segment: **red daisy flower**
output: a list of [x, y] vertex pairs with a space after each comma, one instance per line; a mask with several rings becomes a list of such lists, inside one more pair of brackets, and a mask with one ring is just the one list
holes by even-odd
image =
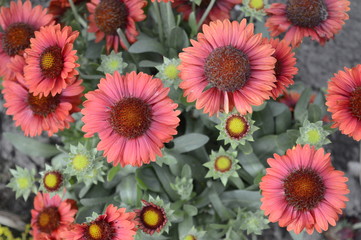
[[[230, 19], [230, 12], [234, 7], [235, 5], [243, 3], [242, 2], [242, 0], [217, 0], [211, 10], [208, 16], [205, 20], [204, 23], [208, 24], [211, 21]], [[193, 10], [192, 9], [192, 2], [188, 0], [174, 0], [173, 4], [172, 2], [172, 7], [176, 9], [177, 12], [182, 13], [183, 13], [183, 18], [188, 22], [189, 16]], [[203, 15], [208, 6], [210, 2], [210, 0], [202, 0], [200, 6], [196, 6], [195, 12], [197, 21], [199, 21]]]
[[[58, 17], [62, 15], [70, 6], [69, 0], [51, 0], [48, 7], [49, 13], [54, 15], [54, 17]], [[75, 4], [85, 1], [83, 0], [73, 0], [73, 3]]]
[[59, 93], [75, 80], [74, 76], [78, 75], [78, 71], [74, 68], [81, 66], [75, 62], [79, 58], [75, 55], [77, 50], [73, 50], [73, 43], [80, 33], [77, 31], [72, 31], [71, 27], [67, 26], [62, 29], [59, 24], [57, 25], [42, 27], [39, 31], [35, 32], [35, 38], [31, 39], [31, 47], [25, 50], [26, 58], [26, 65], [24, 68], [24, 75], [26, 84], [29, 88], [29, 91], [35, 95], [43, 94], [46, 98], [51, 92], [52, 97]]
[[138, 209], [134, 211], [137, 215], [136, 219], [139, 223], [139, 229], [148, 234], [152, 235], [156, 232], [160, 232], [164, 227], [167, 224], [168, 220], [164, 208], [153, 203], [142, 200], [142, 201], [144, 205], [142, 209]]
[[5, 7], [0, 7], [0, 25], [3, 32], [0, 32], [0, 76], [3, 76], [6, 80], [14, 78], [14, 75], [7, 65], [14, 56], [18, 55], [22, 56], [24, 50], [29, 47], [31, 38], [34, 37], [34, 32], [40, 29], [40, 27], [54, 24], [53, 17], [51, 14], [47, 14], [47, 9], [43, 9], [40, 5], [33, 8], [31, 2], [28, 0], [24, 3], [20, 0], [16, 2], [11, 0], [9, 8]]
[[17, 81], [7, 81], [3, 82], [4, 88], [2, 92], [4, 95], [5, 102], [4, 107], [8, 108], [6, 112], [7, 115], [12, 115], [16, 126], [20, 126], [26, 136], [32, 137], [40, 134], [44, 131], [48, 131], [48, 135], [50, 136], [59, 131], [70, 127], [69, 123], [75, 120], [69, 115], [74, 112], [78, 112], [81, 110], [77, 107], [81, 102], [82, 93], [85, 88], [81, 86], [82, 80], [77, 80], [70, 85], [59, 94], [54, 96], [50, 95], [46, 97], [34, 96], [25, 85], [26, 84], [19, 77]]
[[61, 233], [62, 239], [67, 240], [94, 240], [98, 239], [109, 240], [133, 240], [136, 233], [137, 228], [136, 227], [138, 223], [134, 220], [136, 214], [133, 212], [126, 212], [126, 208], [117, 208], [111, 204], [107, 208], [104, 215], [99, 216], [97, 219], [88, 223], [79, 224], [75, 224], [71, 226], [66, 230]]
[[328, 84], [328, 93], [326, 97], [326, 104], [328, 107], [328, 111], [331, 112], [333, 121], [335, 121], [332, 127], [335, 128], [339, 128], [342, 133], [354, 138], [357, 141], [361, 140], [361, 65], [357, 65], [356, 67], [349, 69], [345, 67], [343, 71], [339, 71], [331, 80]]
[[284, 39], [289, 42], [294, 46], [298, 46], [304, 37], [310, 37], [323, 45], [343, 28], [342, 26], [349, 17], [346, 12], [350, 10], [349, 6], [350, 2], [347, 0], [288, 0], [287, 4], [277, 3], [272, 4], [270, 8], [266, 9], [266, 13], [270, 16], [267, 20], [265, 26], [269, 28], [272, 37], [277, 36], [284, 32], [286, 32]]
[[146, 74], [132, 72], [121, 77], [118, 71], [114, 75], [106, 74], [106, 78], [101, 80], [97, 90], [90, 92], [85, 95], [87, 99], [84, 103], [84, 108], [81, 112], [85, 115], [82, 119], [85, 124], [82, 129], [86, 133], [84, 137], [91, 137], [97, 132], [101, 140], [98, 145], [98, 150], [103, 150], [108, 162], [113, 162], [114, 166], [120, 164], [123, 166], [129, 164], [133, 166], [140, 166], [144, 163], [148, 163], [155, 160], [157, 155], [162, 156], [160, 148], [164, 147], [163, 143], [167, 142], [173, 139], [173, 135], [177, 134], [176, 128], [179, 123], [179, 117], [180, 111], [175, 111], [178, 105], [174, 103], [168, 96], [169, 88], [164, 88], [161, 80]]
[[293, 78], [298, 72], [298, 68], [295, 67], [296, 63], [296, 59], [294, 56], [295, 54], [290, 46], [286, 41], [277, 39], [269, 39], [265, 38], [263, 43], [270, 43], [275, 50], [273, 57], [275, 57], [277, 61], [275, 67], [276, 83], [276, 87], [272, 91], [272, 97], [275, 99], [281, 95], [288, 86], [294, 84]]
[[117, 33], [118, 28], [122, 29], [129, 43], [134, 43], [138, 34], [136, 27], [135, 22], [143, 21], [146, 17], [142, 8], [143, 8], [147, 5], [147, 1], [143, 0], [91, 0], [91, 2], [86, 4], [89, 12], [90, 12], [89, 21], [89, 27], [88, 31], [95, 33], [96, 37], [95, 42], [100, 42], [105, 36], [106, 40], [106, 48], [108, 53], [112, 47], [118, 53], [119, 43], [123, 49], [127, 49], [126, 45], [119, 37]]
[[280, 227], [287, 227], [288, 232], [292, 230], [298, 235], [304, 228], [310, 234], [315, 230], [319, 232], [328, 230], [328, 224], [335, 226], [340, 214], [343, 213], [341, 209], [346, 207], [345, 201], [349, 199], [343, 195], [350, 193], [346, 183], [348, 179], [345, 177], [343, 172], [335, 170], [331, 164], [330, 154], [324, 154], [323, 148], [316, 150], [314, 147], [298, 145], [292, 149], [287, 150], [286, 155], [280, 156], [274, 153], [274, 157], [267, 160], [271, 168], [267, 168], [267, 173], [262, 179], [260, 186], [263, 195], [261, 209], [265, 211], [265, 215], [269, 215], [270, 222], [279, 222]]
[[34, 237], [34, 239], [59, 239], [59, 233], [65, 229], [74, 221], [74, 217], [77, 211], [78, 210], [71, 209], [71, 205], [65, 201], [62, 201], [58, 194], [54, 196], [55, 197], [50, 198], [49, 194], [39, 192], [34, 199], [34, 208], [31, 212], [32, 217], [31, 224], [32, 230], [33, 228], [32, 234]]
[[265, 100], [270, 98], [272, 89], [275, 88], [274, 82], [276, 81], [274, 71], [276, 60], [272, 55], [275, 51], [270, 44], [262, 44], [262, 34], [253, 34], [254, 28], [253, 24], [246, 25], [246, 21], [244, 18], [241, 23], [234, 21], [232, 23], [228, 20], [212, 22], [208, 25], [203, 25], [203, 33], [199, 33], [197, 37], [199, 41], [191, 40], [193, 46], [184, 49], [184, 52], [179, 54], [181, 61], [179, 68], [182, 81], [179, 86], [183, 89], [188, 102], [192, 102], [196, 100], [196, 108], [200, 109], [204, 108], [204, 112], [213, 115], [219, 111], [230, 112], [234, 107], [243, 115], [253, 112], [251, 105], [261, 105]]

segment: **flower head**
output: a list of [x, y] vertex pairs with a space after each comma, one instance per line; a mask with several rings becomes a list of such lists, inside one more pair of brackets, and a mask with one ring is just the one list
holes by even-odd
[[95, 42], [100, 42], [104, 37], [106, 40], [106, 48], [109, 53], [111, 48], [116, 52], [118, 52], [119, 46], [120, 44], [123, 49], [127, 49], [126, 45], [117, 33], [117, 29], [121, 29], [124, 33], [129, 43], [134, 43], [138, 34], [135, 23], [144, 20], [146, 17], [142, 9], [147, 5], [147, 1], [141, 0], [92, 0], [87, 4], [87, 8], [90, 13], [89, 18], [89, 26], [88, 31], [96, 34]]
[[50, 95], [46, 97], [34, 96], [25, 85], [25, 83], [20, 81], [7, 81], [3, 83], [4, 87], [3, 91], [5, 102], [4, 107], [7, 107], [6, 115], [12, 115], [16, 126], [20, 126], [26, 136], [30, 136], [31, 137], [39, 135], [44, 131], [47, 131], [49, 136], [51, 136], [60, 130], [70, 127], [70, 123], [75, 120], [69, 115], [80, 110], [78, 106], [81, 102], [82, 93], [85, 88], [81, 86], [82, 80], [77, 80], [65, 88], [61, 93], [54, 96]]
[[317, 148], [319, 148], [326, 144], [331, 143], [327, 138], [327, 136], [331, 133], [323, 129], [323, 122], [319, 121], [315, 123], [311, 123], [306, 119], [303, 124], [303, 125], [300, 129], [300, 135], [296, 142], [298, 144], [308, 144]]
[[40, 184], [40, 190], [43, 191], [51, 193], [55, 192], [56, 193], [60, 193], [67, 184], [68, 178], [68, 176], [64, 174], [65, 173], [61, 170], [52, 168], [51, 166], [47, 165], [45, 165], [45, 170], [42, 172], [40, 172], [41, 177]]
[[220, 120], [220, 124], [216, 125], [216, 129], [220, 130], [220, 134], [217, 140], [224, 140], [226, 144], [230, 143], [233, 149], [236, 149], [238, 145], [244, 145], [248, 141], [253, 141], [252, 135], [255, 131], [260, 129], [254, 125], [255, 121], [251, 119], [250, 115], [243, 116], [237, 113], [231, 113], [229, 114], [221, 114], [219, 118]]
[[180, 82], [179, 73], [178, 67], [180, 63], [180, 60], [175, 58], [171, 59], [164, 57], [164, 63], [161, 65], [155, 67], [159, 71], [156, 76], [157, 77], [161, 79], [166, 87], [170, 87], [172, 86], [176, 89], [177, 89]]
[[66, 229], [74, 220], [74, 215], [78, 212], [74, 209], [71, 209], [71, 204], [61, 200], [58, 194], [51, 198], [48, 193], [42, 194], [40, 191], [34, 199], [34, 208], [31, 212], [32, 217], [31, 224], [33, 230], [32, 233], [35, 239], [49, 239], [59, 239], [59, 233]]
[[0, 24], [2, 31], [0, 31], [0, 76], [3, 76], [7, 80], [11, 80], [14, 78], [14, 74], [9, 67], [11, 59], [15, 56], [22, 57], [24, 50], [30, 46], [30, 39], [34, 37], [34, 32], [39, 30], [41, 26], [54, 25], [53, 17], [51, 14], [47, 14], [47, 8], [43, 9], [40, 5], [33, 8], [30, 0], [26, 0], [23, 4], [21, 0], [10, 2], [10, 7], [0, 7]]
[[129, 65], [123, 61], [122, 54], [121, 52], [117, 53], [116, 54], [113, 50], [109, 55], [101, 55], [101, 64], [98, 68], [97, 70], [106, 73], [113, 74], [115, 70], [116, 71], [117, 71], [121, 74], [122, 74], [124, 69]]
[[142, 73], [137, 74], [134, 72], [121, 76], [117, 71], [113, 75], [107, 74], [105, 79], [101, 79], [100, 83], [97, 90], [90, 92], [85, 95], [87, 99], [84, 103], [84, 108], [81, 112], [85, 115], [82, 119], [85, 124], [82, 129], [86, 133], [84, 137], [91, 137], [97, 132], [101, 140], [98, 146], [98, 150], [102, 150], [107, 158], [108, 162], [113, 162], [114, 166], [120, 164], [123, 166], [129, 164], [133, 166], [140, 166], [151, 161], [155, 161], [157, 155], [161, 156], [161, 150], [164, 142], [170, 141], [177, 132], [175, 128], [179, 125], [179, 120], [178, 116], [180, 112], [174, 109], [178, 107], [167, 95], [170, 88], [164, 88], [160, 80], [149, 75]]
[[79, 74], [75, 68], [81, 65], [76, 63], [78, 57], [75, 55], [77, 51], [73, 49], [73, 43], [80, 33], [77, 31], [72, 31], [71, 27], [67, 26], [63, 28], [59, 25], [42, 27], [39, 32], [35, 32], [35, 38], [31, 39], [30, 48], [26, 49], [26, 64], [24, 68], [24, 76], [26, 84], [29, 88], [29, 91], [36, 96], [40, 94], [44, 95], [46, 98], [50, 93], [53, 97], [56, 95], [61, 93], [65, 88], [76, 80], [75, 76]]
[[273, 3], [269, 9], [266, 9], [266, 12], [269, 16], [265, 25], [265, 26], [269, 28], [272, 37], [276, 37], [282, 33], [286, 32], [284, 39], [292, 44], [294, 47], [300, 45], [304, 37], [310, 37], [323, 45], [327, 41], [332, 38], [341, 30], [342, 26], [349, 17], [346, 12], [350, 10], [349, 6], [350, 2], [347, 0], [288, 0], [287, 4], [279, 3]]
[[361, 65], [358, 65], [352, 69], [344, 68], [344, 71], [340, 71], [329, 81], [328, 86], [328, 93], [326, 97], [326, 104], [328, 107], [328, 111], [331, 112], [333, 121], [336, 122], [331, 126], [334, 128], [339, 128], [342, 133], [354, 138], [357, 141], [361, 140]]
[[261, 235], [263, 230], [269, 228], [269, 224], [268, 226], [269, 221], [265, 218], [263, 212], [259, 210], [254, 212], [252, 211], [247, 211], [239, 209], [238, 208], [237, 219], [237, 220], [240, 224], [240, 229], [242, 230], [246, 230], [247, 235], [252, 234]]
[[155, 199], [150, 196], [149, 201], [142, 200], [143, 208], [135, 210], [137, 215], [136, 219], [139, 224], [139, 228], [145, 233], [152, 235], [156, 232], [160, 234], [164, 231], [168, 233], [168, 230], [171, 225], [171, 223], [168, 218], [172, 215], [173, 211], [170, 208], [170, 204], [164, 204], [163, 200], [158, 197]]
[[204, 177], [208, 178], [213, 177], [213, 179], [217, 179], [220, 178], [223, 185], [227, 185], [228, 178], [233, 177], [238, 177], [237, 171], [241, 167], [238, 165], [237, 152], [230, 149], [226, 152], [221, 146], [218, 152], [216, 152], [212, 150], [212, 152], [210, 156], [210, 161], [202, 165], [209, 169], [207, 175]]
[[183, 89], [188, 102], [192, 102], [196, 100], [196, 109], [202, 109], [206, 113], [213, 115], [220, 111], [228, 112], [233, 110], [234, 106], [243, 115], [252, 112], [252, 105], [261, 105], [265, 100], [270, 98], [271, 90], [275, 87], [274, 83], [276, 80], [274, 73], [276, 60], [272, 55], [275, 51], [270, 44], [263, 44], [261, 34], [253, 34], [254, 29], [253, 24], [247, 25], [245, 19], [240, 23], [235, 21], [231, 22], [228, 20], [212, 22], [208, 25], [203, 25], [203, 33], [199, 33], [197, 37], [198, 41], [191, 40], [193, 46], [184, 49], [184, 52], [179, 54], [181, 61], [181, 65], [179, 66], [181, 82], [179, 87]]
[[241, 10], [245, 15], [245, 17], [251, 17], [255, 18], [259, 21], [263, 21], [264, 16], [266, 16], [266, 14], [264, 10], [266, 8], [268, 8], [268, 0], [243, 0], [241, 8]]
[[274, 158], [269, 158], [267, 161], [270, 166], [267, 170], [267, 174], [262, 179], [260, 186], [263, 195], [261, 209], [265, 211], [265, 216], [269, 215], [270, 222], [279, 222], [280, 227], [287, 227], [288, 232], [292, 230], [298, 235], [304, 228], [311, 235], [315, 228], [319, 232], [328, 230], [328, 224], [335, 226], [338, 219], [338, 214], [342, 213], [341, 209], [346, 207], [345, 201], [349, 199], [343, 195], [350, 193], [346, 183], [347, 179], [343, 172], [335, 170], [331, 164], [330, 158], [330, 154], [324, 154], [323, 148], [316, 150], [314, 147], [298, 145], [292, 149], [287, 150], [286, 154], [282, 156], [274, 153]]
[[81, 224], [76, 224], [62, 233], [61, 235], [62, 239], [67, 240], [82, 240], [86, 239], [93, 240], [97, 240], [101, 239], [108, 240], [133, 240], [136, 233], [136, 229], [137, 223], [134, 219], [136, 213], [130, 212], [126, 212], [126, 208], [118, 208], [111, 204], [106, 208], [106, 209], [104, 214], [96, 217], [95, 219], [89, 222]]
[[23, 197], [25, 201], [27, 200], [31, 192], [37, 193], [37, 188], [35, 184], [35, 169], [32, 168], [31, 170], [17, 166], [16, 165], [16, 169], [10, 169], [10, 173], [11, 173], [13, 177], [11, 178], [10, 183], [6, 186], [12, 188], [12, 190], [16, 192], [16, 198]]

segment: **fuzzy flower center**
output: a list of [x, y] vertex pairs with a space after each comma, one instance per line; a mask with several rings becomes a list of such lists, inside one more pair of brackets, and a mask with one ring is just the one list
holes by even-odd
[[286, 13], [288, 19], [293, 25], [301, 27], [314, 28], [327, 19], [328, 15], [327, 9], [324, 0], [288, 0], [287, 4]]
[[360, 120], [361, 120], [361, 87], [357, 87], [351, 94], [350, 101], [350, 106], [352, 115]]
[[264, 8], [264, 0], [250, 0], [249, 5], [249, 7], [255, 9], [255, 10], [259, 10]]
[[193, 235], [188, 235], [183, 239], [186, 240], [197, 240], [197, 238]]
[[221, 173], [226, 172], [230, 170], [232, 166], [232, 161], [229, 157], [225, 156], [219, 156], [215, 161], [214, 166], [216, 171], [223, 172]]
[[82, 171], [83, 170], [87, 167], [88, 167], [89, 163], [89, 160], [87, 156], [81, 154], [77, 154], [73, 159], [72, 162], [73, 168], [78, 171]]
[[59, 97], [58, 95], [53, 96], [49, 95], [47, 97], [34, 96], [33, 94], [29, 93], [28, 98], [28, 103], [30, 108], [36, 116], [37, 115], [45, 117], [54, 112], [57, 108], [60, 102]]
[[19, 177], [21, 178], [16, 179], [17, 184], [20, 189], [24, 189], [28, 188], [30, 183], [29, 182], [28, 178], [24, 177]]
[[228, 136], [233, 139], [238, 139], [238, 140], [242, 138], [247, 134], [249, 130], [249, 126], [248, 122], [245, 117], [235, 114], [234, 114], [227, 118], [225, 126], [225, 130]]
[[179, 73], [179, 70], [178, 70], [176, 65], [171, 64], [167, 66], [166, 66], [164, 70], [164, 75], [168, 78], [173, 80], [177, 78]]
[[301, 211], [305, 211], [310, 210], [316, 207], [324, 198], [325, 191], [325, 187], [324, 183], [322, 179], [317, 172], [311, 169], [300, 169], [293, 172], [287, 176], [284, 180], [284, 189], [286, 200], [290, 205]]
[[320, 135], [319, 131], [316, 130], [316, 129], [313, 129], [309, 130], [306, 134], [308, 139], [307, 139], [309, 143], [314, 144], [315, 144], [319, 143], [321, 139], [321, 135]]
[[95, 22], [98, 28], [103, 32], [107, 34], [115, 35], [118, 28], [125, 29], [127, 25], [128, 9], [124, 1], [116, 0], [102, 0], [98, 5], [95, 10]]
[[42, 212], [40, 212], [37, 218], [37, 224], [40, 231], [48, 234], [52, 232], [58, 228], [60, 224], [60, 220], [61, 220], [59, 212], [57, 208], [58, 207], [47, 207], [49, 208], [45, 208]]
[[131, 139], [136, 138], [144, 134], [149, 128], [151, 124], [152, 120], [152, 112], [150, 106], [143, 100], [138, 98], [132, 97], [121, 99], [116, 105], [112, 107], [110, 114], [110, 121], [111, 125], [116, 132], [122, 136]]
[[48, 172], [44, 175], [43, 180], [44, 187], [45, 187], [47, 191], [51, 192], [53, 191], [57, 191], [60, 187], [63, 181], [63, 177], [61, 173], [57, 171], [50, 171], [52, 172]]
[[64, 61], [63, 63], [62, 50], [59, 46], [52, 46], [47, 48], [42, 52], [42, 53], [40, 57], [40, 65], [41, 71], [44, 77], [49, 78], [57, 78], [61, 73], [63, 69]]
[[163, 226], [166, 219], [162, 210], [159, 208], [152, 206], [147, 206], [143, 208], [140, 214], [140, 219], [147, 229], [157, 229], [162, 226]]
[[206, 60], [204, 68], [205, 75], [212, 86], [216, 87], [223, 91], [232, 92], [240, 89], [247, 81], [251, 74], [250, 62], [249, 61], [247, 55], [240, 50], [232, 46], [225, 46], [214, 49], [209, 55]]
[[113, 239], [115, 229], [114, 231], [113, 227], [106, 221], [107, 220], [101, 219], [93, 222], [89, 225], [84, 235], [85, 238], [83, 239], [92, 240], [98, 240], [100, 239], [105, 240], [109, 240]]
[[30, 43], [30, 39], [34, 37], [34, 31], [33, 27], [25, 23], [16, 23], [10, 24], [6, 30], [5, 31], [2, 37], [2, 45], [4, 52], [8, 54], [10, 56], [18, 55], [22, 51], [29, 47]]

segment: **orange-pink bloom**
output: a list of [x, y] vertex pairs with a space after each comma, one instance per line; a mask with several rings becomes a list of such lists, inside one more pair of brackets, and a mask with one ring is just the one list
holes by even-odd
[[342, 214], [342, 209], [346, 207], [345, 202], [349, 200], [345, 195], [350, 192], [346, 184], [348, 180], [341, 171], [335, 170], [331, 164], [330, 153], [325, 154], [323, 148], [316, 150], [314, 147], [297, 145], [292, 149], [287, 150], [286, 154], [281, 156], [274, 154], [274, 158], [269, 158], [267, 161], [270, 166], [266, 171], [266, 175], [262, 179], [260, 186], [263, 195], [261, 208], [269, 218], [270, 222], [278, 222], [281, 227], [287, 227], [288, 232], [292, 230], [298, 235], [304, 228], [310, 235], [315, 230], [319, 232], [326, 231], [329, 224], [335, 226], [340, 214]]
[[86, 4], [89, 12], [90, 12], [89, 19], [89, 26], [88, 31], [96, 34], [95, 42], [99, 42], [105, 38], [106, 40], [106, 48], [109, 53], [111, 48], [116, 52], [118, 52], [120, 44], [123, 49], [127, 49], [126, 45], [116, 32], [119, 27], [124, 33], [129, 43], [134, 43], [138, 34], [135, 23], [143, 20], [147, 17], [144, 13], [143, 8], [147, 5], [147, 1], [143, 0], [91, 0], [91, 2]]
[[76, 79], [75, 76], [79, 74], [76, 68], [80, 65], [75, 62], [79, 59], [76, 55], [77, 51], [73, 49], [73, 43], [80, 33], [77, 31], [72, 31], [72, 27], [68, 26], [62, 28], [59, 24], [50, 26], [42, 27], [39, 31], [35, 32], [35, 38], [32, 38], [30, 48], [25, 50], [25, 57], [26, 64], [24, 68], [24, 75], [26, 84], [28, 87], [30, 92], [36, 96], [40, 94], [46, 97], [50, 94], [54, 96], [58, 94]]
[[332, 119], [335, 123], [331, 126], [334, 128], [339, 128], [342, 133], [354, 138], [357, 141], [361, 140], [361, 65], [357, 65], [357, 66], [351, 69], [345, 67], [344, 71], [340, 71], [329, 81], [328, 86], [328, 93], [326, 97], [326, 105], [328, 106], [328, 110], [332, 115]]
[[296, 63], [296, 59], [294, 56], [295, 54], [290, 46], [286, 41], [277, 39], [269, 39], [265, 38], [263, 43], [270, 43], [275, 50], [273, 57], [275, 57], [277, 61], [275, 65], [276, 87], [272, 91], [272, 97], [275, 99], [279, 97], [283, 93], [286, 88], [294, 83], [293, 78], [298, 72], [298, 68], [295, 67]]
[[342, 26], [349, 17], [346, 12], [350, 10], [349, 6], [350, 2], [347, 0], [288, 0], [287, 4], [279, 3], [273, 3], [266, 11], [269, 17], [266, 22], [265, 26], [269, 28], [270, 33], [272, 37], [276, 37], [282, 33], [286, 32], [284, 39], [296, 47], [300, 45], [304, 37], [311, 37], [312, 40], [316, 40], [323, 45], [324, 44], [342, 29]]
[[244, 115], [252, 112], [252, 105], [260, 105], [272, 95], [271, 90], [276, 87], [274, 83], [276, 80], [274, 72], [276, 60], [272, 55], [275, 51], [270, 44], [264, 44], [262, 38], [262, 34], [254, 34], [254, 28], [253, 24], [247, 24], [245, 18], [240, 23], [235, 21], [231, 22], [228, 20], [212, 22], [208, 25], [203, 25], [203, 33], [199, 33], [197, 37], [199, 41], [191, 40], [192, 47], [185, 48], [183, 53], [178, 54], [181, 61], [179, 68], [182, 81], [179, 86], [183, 89], [188, 102], [192, 102], [196, 100], [196, 109], [202, 109], [206, 113], [213, 115], [220, 111], [229, 112], [235, 107], [240, 113]]
[[134, 220], [135, 216], [135, 212], [126, 212], [126, 208], [118, 208], [111, 204], [105, 209], [105, 214], [101, 215], [94, 220], [88, 223], [79, 224], [75, 224], [71, 226], [66, 230], [61, 233], [61, 239], [66, 240], [84, 240], [93, 239], [116, 240], [133, 240], [136, 233], [138, 223]]
[[[236, 5], [242, 3], [242, 0], [217, 0], [213, 6], [207, 17], [204, 22], [207, 24], [211, 21], [230, 19], [230, 12], [234, 7]], [[183, 18], [188, 21], [189, 17], [192, 12], [192, 2], [188, 0], [173, 0], [172, 7], [178, 12], [183, 14]], [[211, 0], [202, 0], [200, 6], [196, 6], [195, 10], [196, 16], [197, 21], [199, 21], [205, 12]]]
[[106, 74], [106, 79], [101, 79], [97, 90], [89, 92], [84, 96], [88, 99], [84, 102], [84, 108], [81, 112], [85, 115], [82, 119], [85, 124], [82, 129], [86, 133], [84, 137], [92, 137], [96, 132], [101, 140], [97, 146], [98, 150], [103, 151], [106, 157], [108, 162], [113, 162], [114, 167], [119, 164], [124, 166], [129, 164], [133, 166], [140, 166], [145, 163], [156, 160], [156, 155], [162, 156], [161, 150], [163, 143], [168, 142], [173, 139], [173, 135], [177, 134], [176, 128], [179, 123], [179, 117], [180, 111], [175, 111], [178, 105], [173, 102], [168, 96], [169, 88], [164, 88], [160, 79], [154, 78], [148, 74], [131, 72], [122, 77], [117, 71], [114, 75]]
[[23, 58], [17, 58], [18, 61], [14, 61], [14, 68], [19, 70], [15, 81], [3, 81], [4, 88], [2, 92], [4, 95], [5, 102], [4, 107], [7, 108], [6, 115], [12, 115], [16, 126], [20, 126], [26, 136], [30, 136], [31, 137], [39, 135], [44, 131], [47, 131], [49, 136], [50, 136], [59, 131], [70, 127], [70, 122], [74, 121], [70, 114], [81, 110], [77, 107], [81, 102], [82, 93], [85, 88], [81, 86], [82, 80], [77, 80], [65, 88], [61, 93], [54, 96], [50, 95], [46, 97], [34, 96], [26, 86], [21, 70], [25, 63]]
[[47, 9], [43, 9], [40, 5], [33, 8], [31, 2], [28, 0], [23, 3], [19, 0], [17, 2], [13, 1], [10, 2], [10, 7], [0, 7], [0, 25], [3, 32], [0, 32], [0, 76], [4, 77], [7, 80], [13, 80], [14, 75], [8, 66], [12, 58], [17, 55], [22, 56], [25, 49], [29, 47], [31, 38], [34, 37], [34, 32], [40, 29], [40, 27], [54, 24], [53, 17], [51, 14], [47, 14]]
[[64, 201], [57, 195], [51, 198], [47, 192], [43, 194], [39, 192], [34, 199], [34, 208], [31, 212], [32, 218], [31, 220], [32, 234], [35, 240], [40, 239], [60, 239], [59, 234], [61, 232], [65, 229], [74, 221], [74, 217], [77, 211], [77, 210], [71, 208], [71, 204]]

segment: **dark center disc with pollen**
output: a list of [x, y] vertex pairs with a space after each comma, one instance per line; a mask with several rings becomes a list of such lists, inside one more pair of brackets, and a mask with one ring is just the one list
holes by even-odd
[[293, 25], [301, 27], [314, 28], [327, 19], [328, 15], [327, 9], [325, 4], [323, 0], [288, 0], [287, 4], [286, 13], [288, 19]]

